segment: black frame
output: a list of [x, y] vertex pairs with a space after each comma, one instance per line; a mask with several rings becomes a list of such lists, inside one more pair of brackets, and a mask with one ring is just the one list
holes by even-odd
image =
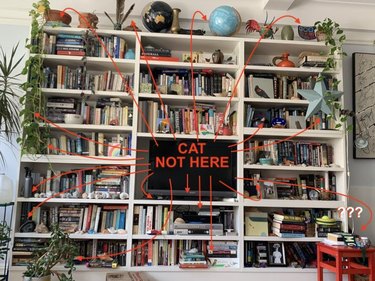
[[[352, 54], [353, 80], [353, 108], [355, 115], [353, 119], [353, 157], [356, 159], [375, 159], [375, 112], [372, 106], [375, 102], [375, 79], [373, 78], [375, 75], [375, 53], [367, 53], [357, 52]], [[361, 137], [368, 141], [368, 146], [363, 149], [357, 148], [354, 144], [357, 137]]]
[[[286, 266], [287, 264], [286, 262], [285, 247], [283, 242], [268, 242], [268, 265], [271, 266]], [[280, 263], [276, 262], [275, 261], [273, 256], [274, 250], [275, 252], [277, 247], [278, 249], [278, 250], [281, 254], [281, 261]], [[276, 245], [279, 245], [279, 247], [274, 246]]]

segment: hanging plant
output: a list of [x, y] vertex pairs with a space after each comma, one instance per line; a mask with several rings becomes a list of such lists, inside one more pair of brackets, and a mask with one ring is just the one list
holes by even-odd
[[27, 75], [27, 80], [22, 86], [26, 94], [20, 98], [20, 102], [23, 108], [20, 113], [20, 115], [23, 119], [22, 123], [23, 135], [18, 140], [21, 147], [22, 154], [34, 154], [45, 153], [47, 144], [46, 140], [48, 136], [47, 125], [44, 129], [39, 126], [39, 121], [34, 115], [39, 112], [41, 116], [45, 116], [45, 100], [41, 88], [44, 82], [43, 63], [43, 29], [45, 22], [44, 14], [50, 9], [49, 2], [48, 0], [40, 0], [33, 4], [33, 8], [29, 14], [32, 18], [30, 39], [27, 43], [26, 48], [30, 50], [30, 57], [26, 62], [22, 74]]

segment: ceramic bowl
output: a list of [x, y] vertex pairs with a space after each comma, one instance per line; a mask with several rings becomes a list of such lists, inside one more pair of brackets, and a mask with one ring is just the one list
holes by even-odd
[[83, 122], [83, 117], [81, 115], [77, 114], [65, 114], [64, 118], [64, 122], [67, 124], [82, 124]]
[[262, 165], [272, 165], [273, 163], [273, 159], [271, 158], [259, 158], [259, 163]]
[[44, 14], [46, 21], [52, 21], [61, 22], [67, 25], [69, 25], [72, 19], [70, 15], [64, 12], [65, 13], [60, 13], [63, 11], [50, 9], [49, 11]]
[[305, 40], [312, 40], [316, 39], [315, 30], [315, 26], [303, 26], [299, 25], [298, 28], [298, 33], [301, 38]]

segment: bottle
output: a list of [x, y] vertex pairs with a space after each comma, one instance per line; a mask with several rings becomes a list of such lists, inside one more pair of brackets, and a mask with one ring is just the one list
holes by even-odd
[[25, 174], [24, 191], [24, 196], [25, 198], [29, 198], [32, 197], [32, 190], [33, 180], [31, 176], [31, 169], [27, 167], [25, 167]]
[[13, 202], [13, 187], [11, 179], [3, 173], [0, 173], [0, 204], [4, 204], [8, 203]]

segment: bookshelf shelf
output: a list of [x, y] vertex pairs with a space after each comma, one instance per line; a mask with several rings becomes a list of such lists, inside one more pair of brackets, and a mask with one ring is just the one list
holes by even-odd
[[[209, 235], [158, 235], [154, 238], [156, 239], [171, 240], [205, 240], [207, 241], [211, 239]], [[214, 236], [211, 238], [215, 241], [234, 241], [239, 240], [239, 236]], [[154, 236], [152, 235], [132, 235], [132, 238], [135, 239], [146, 240], [150, 239]]]
[[[118, 132], [116, 133], [123, 132], [131, 132], [133, 127], [129, 126], [119, 126], [103, 125], [83, 124], [66, 124], [62, 123], [62, 124], [57, 123], [57, 124], [60, 128], [76, 132], [85, 131], [106, 132], [114, 132], [112, 133]], [[55, 131], [60, 130], [60, 129], [52, 125], [50, 125], [50, 129]], [[40, 125], [42, 128], [45, 124], [41, 123]]]
[[125, 101], [132, 101], [132, 97], [127, 93], [123, 92], [103, 91], [95, 91], [94, 93], [89, 90], [66, 89], [65, 89], [41, 88], [42, 91], [46, 97], [61, 97], [62, 94], [65, 97], [80, 98], [82, 94], [82, 93], [86, 96], [90, 96], [90, 99], [95, 100], [99, 98], [113, 97], [118, 98]]
[[127, 164], [131, 165], [135, 163], [134, 158], [129, 156], [123, 157], [110, 157], [100, 156], [102, 157], [97, 156], [94, 163], [92, 158], [84, 157], [80, 156], [66, 155], [24, 155], [21, 159], [21, 163], [44, 163], [67, 164], [72, 164], [70, 163], [79, 164], [88, 164], [95, 165], [99, 164], [106, 165]]
[[245, 199], [243, 205], [247, 207], [262, 207], [289, 208], [287, 207], [313, 209], [313, 208], [324, 209], [336, 209], [345, 205], [342, 201], [333, 201], [329, 200], [325, 201], [321, 200], [287, 200], [267, 199], [263, 199], [259, 201], [255, 201], [247, 199]]
[[[127, 199], [81, 199], [59, 198], [51, 198], [45, 203], [48, 204], [52, 204], [56, 203], [63, 204], [114, 204], [124, 205], [125, 204], [129, 204], [129, 200]], [[18, 197], [16, 202], [25, 203], [40, 203], [46, 201], [46, 198], [28, 198]]]
[[[334, 130], [307, 130], [295, 137], [296, 138], [321, 139], [341, 139], [343, 136], [343, 132]], [[301, 129], [286, 129], [282, 128], [278, 129], [272, 128], [263, 128], [258, 132], [257, 132], [256, 136], [269, 137], [287, 137], [295, 135], [301, 132]], [[258, 128], [254, 128], [244, 127], [244, 135], [250, 135], [254, 133]]]
[[[154, 133], [155, 138], [166, 139], [172, 139], [174, 138], [173, 134], [166, 134], [158, 133]], [[194, 134], [187, 135], [183, 134], [176, 134], [176, 138], [179, 139], [196, 139], [196, 135]], [[221, 135], [216, 138], [219, 140], [237, 140], [240, 138], [236, 136], [221, 136]], [[204, 140], [211, 140], [215, 139], [215, 135], [199, 135], [199, 139]], [[152, 137], [151, 133], [144, 133], [138, 132], [137, 135], [139, 137], [148, 138], [152, 138]]]
[[[92, 239], [105, 240], [120, 240], [127, 239], [127, 234], [69, 234], [70, 238], [80, 240]], [[22, 233], [18, 232], [14, 234], [16, 238], [50, 238], [51, 234], [49, 233]]]
[[280, 242], [319, 242], [323, 240], [323, 238], [312, 237], [296, 238], [283, 238], [275, 236], [244, 236], [244, 240], [247, 241], [261, 241]]
[[[237, 128], [236, 135], [219, 135], [217, 141], [238, 142], [236, 156], [236, 178], [247, 178], [249, 174], [259, 174], [259, 178], [299, 178], [309, 176], [324, 178], [325, 187], [332, 188], [329, 184], [333, 176], [336, 180], [337, 193], [346, 194], [347, 181], [346, 174], [346, 142], [344, 132], [332, 130], [308, 130], [291, 139], [291, 143], [297, 139], [303, 145], [325, 143], [325, 147], [320, 146], [319, 157], [323, 158], [323, 148], [327, 150], [330, 166], [293, 166], [249, 164], [249, 153], [242, 150], [248, 148], [252, 141], [263, 142], [275, 139], [286, 139], [300, 132], [296, 129], [262, 128], [251, 141], [244, 141], [258, 129], [244, 126], [248, 109], [272, 110], [280, 115], [304, 115], [310, 102], [305, 100], [289, 99], [298, 87], [311, 86], [310, 82], [322, 72], [322, 68], [308, 67], [287, 68], [271, 66], [272, 58], [286, 51], [290, 52], [290, 59], [297, 63], [300, 52], [307, 51], [328, 54], [329, 48], [320, 42], [263, 39], [252, 60], [245, 66], [247, 58], [257, 42], [258, 38], [248, 38], [205, 36], [193, 36], [193, 51], [203, 55], [193, 66], [195, 71], [201, 71], [204, 80], [196, 87], [206, 93], [211, 93], [215, 96], [196, 96], [194, 101], [205, 105], [200, 108], [202, 124], [207, 125], [207, 120], [212, 117], [210, 110], [214, 112], [213, 124], [221, 117]], [[131, 233], [148, 233], [141, 228], [135, 231], [133, 227], [146, 226], [148, 209], [153, 210], [153, 229], [161, 229], [156, 224], [162, 221], [171, 203], [167, 198], [152, 194], [154, 199], [146, 199], [140, 187], [148, 190], [144, 180], [152, 166], [149, 152], [152, 134], [145, 130], [142, 118], [137, 109], [143, 105], [145, 118], [156, 132], [162, 124], [159, 97], [149, 85], [148, 69], [145, 60], [140, 59], [141, 47], [134, 32], [98, 29], [97, 33], [108, 38], [117, 36], [125, 40], [128, 47], [135, 50], [135, 60], [113, 59], [122, 73], [135, 73], [131, 78], [133, 96], [126, 92], [41, 88], [46, 98], [74, 98], [74, 107], [83, 106], [84, 111], [113, 106], [104, 102], [116, 102], [113, 108], [127, 106], [132, 109], [132, 126], [85, 125], [58, 124], [61, 128], [75, 132], [104, 133], [108, 143], [126, 134], [133, 150], [130, 157], [86, 157], [70, 155], [24, 155], [21, 159], [21, 174], [26, 166], [42, 178], [47, 178], [47, 172], [79, 170], [88, 167], [106, 165], [112, 168], [118, 165], [126, 165], [131, 175], [116, 186], [116, 193], [120, 194], [119, 190], [129, 195], [129, 199], [90, 199], [50, 198], [42, 207], [51, 209], [84, 207], [84, 213], [90, 207], [100, 209], [96, 214], [102, 227], [103, 213], [107, 205], [107, 213], [118, 211], [122, 215], [125, 209], [127, 235], [109, 234], [72, 234], [71, 238], [81, 241], [87, 239], [91, 243], [122, 243], [127, 249], [126, 267], [120, 267], [117, 271], [178, 272], [191, 272], [191, 270], [181, 269], [172, 261], [170, 266], [136, 266], [134, 262], [138, 253], [130, 251], [138, 243], [152, 239], [153, 235], [140, 235]], [[234, 199], [212, 202], [213, 209], [233, 214], [233, 227], [238, 234], [234, 236], [213, 236], [212, 240], [217, 243], [236, 243], [236, 267], [215, 267], [193, 270], [199, 272], [265, 273], [270, 276], [275, 273], [307, 273], [316, 274], [316, 269], [306, 269], [285, 267], [249, 268], [245, 267], [246, 249], [247, 241], [271, 243], [284, 242], [313, 243], [321, 241], [321, 238], [312, 237], [287, 239], [274, 236], [247, 236], [245, 230], [248, 210], [256, 209], [267, 214], [269, 221], [274, 211], [292, 209], [296, 212], [308, 211], [335, 216], [337, 208], [347, 206], [347, 198], [338, 195], [337, 201], [265, 199], [258, 201], [247, 200], [239, 195]], [[190, 51], [190, 35], [140, 32], [139, 36], [143, 46], [151, 45], [157, 48], [171, 49], [171, 56], [179, 58], [179, 62], [148, 60], [159, 86], [171, 79], [177, 83], [170, 71], [174, 69], [178, 70], [178, 83], [183, 82], [184, 93], [192, 92], [184, 83], [191, 81], [186, 73], [190, 71], [191, 64], [182, 60]], [[44, 56], [44, 65], [50, 69], [53, 76], [58, 65], [71, 67], [71, 71], [86, 71], [87, 79], [102, 79], [99, 75], [115, 74], [115, 68], [110, 58], [101, 57], [63, 56], [50, 54]], [[189, 95], [178, 95], [164, 94], [160, 97], [174, 114], [174, 118], [183, 125], [194, 119], [188, 114], [192, 113], [193, 97]], [[208, 245], [211, 237], [207, 235], [158, 235], [150, 242], [154, 250], [169, 245], [186, 247], [193, 244]], [[250, 98], [249, 91], [251, 76], [260, 78], [272, 77], [272, 98]], [[46, 198], [23, 198], [23, 181], [21, 177], [16, 202], [18, 229], [26, 208], [44, 202]], [[183, 199], [179, 197], [172, 202], [175, 219], [190, 211], [198, 211], [198, 201], [191, 197]], [[100, 185], [88, 186], [87, 180], [103, 174], [90, 173], [65, 177], [65, 184], [85, 183], [88, 193], [94, 188], [106, 192]], [[219, 45], [225, 59], [232, 57], [233, 64], [200, 63], [212, 58], [212, 53]], [[88, 30], [77, 28], [45, 28], [46, 33], [56, 35], [61, 33], [83, 35]], [[49, 238], [51, 234], [26, 233], [16, 232], [13, 238]], [[242, 74], [238, 82], [236, 96], [227, 97], [228, 88], [235, 83], [225, 73], [237, 78]], [[116, 272], [107, 268], [89, 268], [78, 266], [76, 271]], [[196, 140], [196, 134], [175, 134], [176, 140]], [[237, 179], [237, 190], [239, 194], [246, 194], [248, 186], [241, 180]], [[174, 134], [152, 133], [159, 140], [174, 140]], [[339, 68], [327, 74], [342, 81], [342, 69]], [[57, 143], [61, 141], [58, 130], [52, 126], [51, 131]], [[213, 141], [216, 135], [200, 135], [198, 140]], [[177, 88], [163, 88], [165, 92], [177, 91], [181, 85], [173, 85]], [[204, 210], [210, 207], [206, 196], [202, 202]], [[342, 218], [343, 230], [348, 228], [347, 218]], [[228, 117], [224, 115], [224, 110], [231, 100]], [[108, 87], [110, 83], [99, 89], [118, 89], [123, 87]], [[290, 148], [272, 146], [274, 150], [286, 150]], [[328, 147], [333, 147], [334, 155], [328, 154]], [[286, 163], [280, 152], [278, 162]], [[186, 132], [192, 129], [191, 123], [187, 123]], [[87, 69], [74, 69], [85, 64]], [[283, 99], [274, 98], [282, 93]], [[269, 225], [268, 233], [274, 232]], [[50, 82], [46, 87], [56, 85]], [[338, 90], [343, 90], [341, 82]], [[85, 116], [92, 116], [90, 111]], [[286, 92], [284, 85], [286, 75]]]
[[301, 166], [282, 166], [270, 165], [250, 164], [244, 164], [244, 169], [265, 170], [270, 170], [291, 171], [312, 172], [344, 172], [344, 168], [340, 167], [321, 167], [305, 166], [307, 167]]

